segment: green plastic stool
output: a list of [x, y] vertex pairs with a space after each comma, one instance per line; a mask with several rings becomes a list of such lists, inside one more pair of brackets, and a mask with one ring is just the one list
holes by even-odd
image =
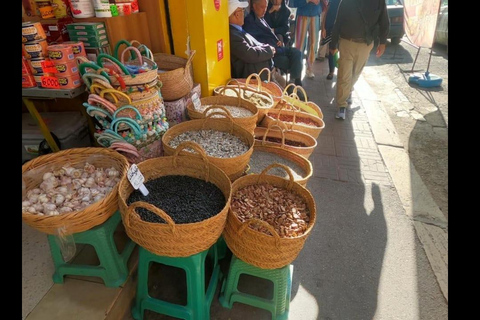
[[[218, 262], [217, 246], [215, 243], [212, 247], [204, 251], [187, 257], [174, 257], [160, 256], [152, 253], [142, 247], [139, 247], [138, 280], [135, 303], [132, 309], [132, 315], [135, 320], [142, 320], [146, 309], [162, 314], [182, 319], [193, 320], [203, 320], [210, 319], [210, 307], [215, 293], [219, 278], [220, 268]], [[187, 292], [187, 303], [185, 306], [172, 303], [151, 297], [148, 293], [148, 274], [151, 262], [155, 262], [184, 269], [186, 274]], [[205, 262], [207, 255], [213, 256], [213, 270], [206, 293], [205, 290]]]
[[114, 233], [119, 223], [121, 223], [121, 216], [118, 210], [106, 221], [102, 224], [82, 232], [72, 234], [75, 244], [88, 244], [94, 246], [100, 262], [98, 266], [76, 264], [65, 262], [58, 244], [54, 235], [48, 235], [48, 239], [55, 268], [53, 276], [53, 282], [59, 284], [64, 283], [64, 275], [94, 276], [102, 278], [106, 287], [119, 287], [126, 281], [129, 271], [127, 265], [128, 260], [136, 244], [129, 238], [121, 254], [119, 254], [114, 240]]
[[[284, 267], [276, 269], [262, 269], [247, 263], [232, 255], [232, 257], [228, 273], [222, 284], [221, 291], [219, 297], [219, 301], [222, 306], [231, 310], [234, 302], [238, 302], [270, 311], [272, 315], [272, 320], [284, 320], [288, 318], [290, 297], [291, 295], [291, 282], [293, 270], [293, 265], [288, 265]], [[245, 274], [269, 280], [273, 282], [273, 296], [272, 300], [245, 293], [239, 291], [237, 287], [241, 274]]]
[[221, 260], [225, 258], [230, 258], [232, 254], [225, 241], [222, 235], [221, 235], [217, 241], [216, 243], [217, 247], [218, 256], [218, 260]]

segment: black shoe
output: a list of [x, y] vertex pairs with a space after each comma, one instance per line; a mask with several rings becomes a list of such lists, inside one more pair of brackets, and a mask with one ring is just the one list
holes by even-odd
[[333, 73], [329, 73], [326, 78], [328, 80], [332, 80], [333, 78]]

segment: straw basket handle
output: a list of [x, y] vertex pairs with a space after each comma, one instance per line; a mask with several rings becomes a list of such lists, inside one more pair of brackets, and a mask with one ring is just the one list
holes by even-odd
[[118, 152], [123, 152], [129, 154], [130, 154], [135, 158], [141, 157], [140, 156], [136, 148], [132, 145], [126, 142], [120, 141], [115, 141], [113, 142], [112, 142], [109, 148], [110, 148], [117, 151]]
[[[90, 68], [95, 70], [96, 71], [103, 68], [103, 66], [100, 66], [92, 62], [82, 62], [78, 67], [79, 71], [82, 76], [87, 73], [87, 68]], [[102, 70], [100, 74], [106, 78], [109, 78], [109, 76], [106, 72]]]
[[[130, 46], [129, 46], [122, 51], [121, 58], [120, 60], [122, 64], [125, 64], [125, 53], [129, 51], [131, 51], [135, 52], [138, 56], [138, 62], [141, 67], [143, 64], [143, 60], [142, 56], [140, 52], [136, 47]], [[133, 59], [133, 55], [132, 53], [132, 57]]]
[[[118, 52], [121, 45], [124, 44], [128, 47], [132, 46], [133, 41], [137, 41], [135, 40], [134, 40], [131, 42], [128, 41], [124, 39], [120, 39], [116, 44], [114, 48], [114, 51], [113, 56], [118, 59], [119, 57]], [[135, 58], [133, 55], [132, 58]], [[132, 54], [134, 54], [133, 52]]]
[[258, 176], [257, 182], [258, 184], [267, 182], [266, 180], [267, 172], [271, 169], [275, 167], [280, 167], [284, 169], [289, 176], [289, 181], [287, 185], [287, 190], [291, 190], [293, 186], [294, 182], [294, 178], [291, 170], [289, 167], [279, 163], [272, 163], [263, 170]]
[[[279, 122], [283, 122], [280, 120], [280, 116], [283, 110], [288, 110], [285, 108], [286, 104], [282, 104], [282, 105], [278, 110], [277, 116], [276, 119]], [[292, 111], [293, 115], [293, 118], [292, 123], [290, 126], [290, 130], [294, 129], [293, 128], [293, 124], [297, 123], [296, 122], [296, 111], [298, 111], [294, 108], [293, 108], [289, 111]], [[282, 101], [284, 101], [289, 104], [289, 103], [282, 98]], [[286, 126], [287, 126], [285, 123], [283, 124]]]
[[207, 157], [207, 155], [202, 147], [198, 144], [192, 141], [187, 141], [180, 143], [176, 148], [173, 155], [173, 165], [176, 169], [177, 165], [177, 158], [180, 154], [181, 151], [187, 148], [193, 149], [203, 161], [205, 169], [204, 168], [205, 176], [205, 182], [209, 182], [210, 175], [209, 166], [209, 161]]
[[194, 55], [195, 57], [196, 51], [197, 50], [191, 50], [190, 55], [186, 63], [185, 68], [185, 73], [190, 72], [189, 69], [190, 71], [190, 66], [192, 62]]
[[[233, 117], [229, 111], [228, 110], [228, 109], [221, 105], [213, 105], [206, 108], [203, 113], [205, 117], [207, 116], [208, 112], [209, 111], [215, 109], [220, 109], [224, 112], [229, 116], [232, 118], [234, 118]], [[222, 113], [220, 112], [216, 111], [218, 112], [216, 113]]]
[[216, 112], [212, 112], [207, 115], [204, 111], [205, 117], [202, 126], [202, 130], [204, 130], [204, 127], [206, 123], [209, 119], [216, 119], [212, 117], [215, 115], [221, 115], [230, 120], [231, 124], [230, 134], [233, 134], [234, 126], [234, 120], [230, 113]]
[[119, 95], [122, 96], [126, 98], [128, 102], [127, 104], [132, 104], [132, 100], [131, 99], [128, 95], [121, 91], [114, 89], [113, 89], [107, 88], [109, 89], [105, 89], [100, 92], [100, 97], [105, 98], [106, 93], [107, 94], [110, 94], [115, 102], [116, 105], [119, 101], [118, 97], [115, 95]]
[[237, 88], [229, 88], [232, 90], [236, 93], [239, 98], [239, 102], [241, 98], [241, 94], [242, 90], [240, 86], [240, 83], [235, 79], [230, 79], [219, 91], [219, 95], [225, 95], [225, 92], [228, 86], [231, 82], [236, 82], [238, 89], [238, 91], [237, 92]]
[[124, 111], [122, 110], [130, 109], [134, 111], [137, 117], [135, 118], [138, 120], [142, 120], [143, 118], [138, 109], [131, 105], [125, 105], [119, 108], [114, 112], [113, 117], [116, 118], [119, 112]]
[[256, 78], [257, 82], [256, 88], [257, 86], [257, 91], [261, 91], [262, 87], [261, 85], [262, 81], [260, 77], [257, 73], [251, 73], [246, 79], [245, 84], [248, 88], [248, 84], [249, 85], [251, 80], [253, 77]]
[[130, 75], [133, 79], [135, 76], [134, 74], [130, 74], [130, 73], [123, 64], [119, 60], [112, 56], [105, 53], [100, 53], [97, 58], [97, 63], [101, 68], [105, 68], [104, 67], [103, 61], [105, 60], [109, 61], [113, 63], [118, 67], [119, 67], [122, 72], [126, 75]]
[[238, 236], [241, 237], [245, 229], [251, 225], [255, 223], [257, 223], [266, 228], [273, 236], [275, 240], [275, 245], [278, 250], [280, 248], [279, 243], [281, 239], [277, 232], [276, 231], [273, 226], [272, 226], [267, 222], [257, 218], [253, 218], [243, 222], [238, 231]]
[[[298, 90], [301, 90], [304, 95], [305, 100], [303, 102], [307, 103], [308, 101], [306, 92], [303, 87], [295, 85], [294, 83], [290, 83], [285, 87], [283, 91], [283, 95], [296, 97], [298, 100], [302, 101], [299, 97], [297, 93]], [[292, 86], [294, 87], [293, 91], [291, 95], [288, 94], [287, 89]]]
[[258, 72], [258, 76], [260, 77], [263, 72], [267, 72], [268, 77], [266, 82], [269, 83], [271, 80], [271, 73], [270, 69], [266, 68], [264, 68], [259, 71], [261, 72]]
[[104, 90], [107, 89], [111, 89], [97, 82], [93, 82], [89, 87], [90, 93], [99, 94]]
[[117, 133], [118, 127], [121, 123], [123, 123], [131, 128], [134, 132], [136, 136], [136, 137], [140, 137], [142, 134], [142, 130], [138, 123], [134, 120], [130, 118], [126, 117], [118, 117], [120, 118], [115, 118], [111, 123], [111, 130]]
[[87, 103], [91, 105], [94, 104], [98, 104], [104, 108], [112, 114], [116, 111], [117, 107], [114, 104], [100, 96], [96, 94], [93, 93], [89, 95], [87, 99]]
[[129, 206], [127, 210], [127, 213], [125, 221], [128, 229], [130, 226], [130, 216], [134, 214], [135, 213], [135, 209], [139, 207], [142, 208], [146, 209], [152, 212], [161, 218], [166, 221], [173, 235], [175, 234], [175, 227], [176, 225], [172, 218], [164, 211], [149, 203], [142, 201], [136, 201]]
[[95, 82], [95, 80], [107, 83], [108, 84], [110, 84], [110, 79], [102, 75], [94, 73], [88, 73], [83, 74], [82, 77], [83, 80], [88, 89], [92, 86], [91, 85]]
[[285, 148], [285, 137], [284, 130], [286, 130], [286, 128], [285, 124], [282, 123], [285, 128], [283, 128], [280, 126], [281, 122], [279, 121], [275, 121], [277, 122], [271, 122], [268, 126], [263, 136], [262, 143], [262, 145], [265, 145], [268, 133], [272, 127], [276, 127], [280, 129], [281, 134], [282, 138], [281, 147], [284, 148]]

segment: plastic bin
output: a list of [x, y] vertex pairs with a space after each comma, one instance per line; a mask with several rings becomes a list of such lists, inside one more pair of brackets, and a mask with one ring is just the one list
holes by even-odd
[[[80, 112], [45, 112], [47, 113], [39, 113], [49, 129], [60, 141], [60, 149], [65, 149], [81, 147], [87, 147], [91, 146], [90, 138], [87, 120]], [[22, 113], [22, 163], [35, 157], [38, 156], [39, 145], [44, 138], [39, 127], [33, 117], [28, 113]]]

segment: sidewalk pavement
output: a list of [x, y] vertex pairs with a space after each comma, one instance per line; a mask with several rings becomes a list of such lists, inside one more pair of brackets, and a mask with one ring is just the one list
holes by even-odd
[[[447, 225], [409, 161], [391, 123], [383, 109], [381, 102], [361, 76], [353, 94], [353, 104], [347, 111], [346, 120], [335, 119], [335, 77], [330, 81], [325, 79], [328, 72], [328, 62], [316, 61], [314, 67], [315, 79], [304, 79], [304, 87], [310, 100], [318, 104], [324, 114], [325, 127], [318, 139], [318, 146], [310, 157], [313, 167], [313, 174], [307, 185], [316, 202], [317, 217], [316, 224], [298, 257], [294, 262], [289, 320], [368, 320], [372, 319], [441, 320], [448, 318], [447, 251]], [[271, 315], [264, 310], [237, 303], [230, 309], [223, 308], [218, 301], [219, 285], [211, 307], [211, 320], [222, 320], [271, 319]], [[250, 293], [265, 292], [265, 282], [246, 278], [243, 290]], [[149, 313], [145, 320], [158, 319], [155, 314]], [[75, 283], [66, 281], [64, 285], [53, 285], [64, 288]], [[128, 311], [123, 320], [132, 320]], [[45, 319], [40, 317], [28, 317], [27, 320]], [[105, 289], [99, 284], [99, 290]]]

